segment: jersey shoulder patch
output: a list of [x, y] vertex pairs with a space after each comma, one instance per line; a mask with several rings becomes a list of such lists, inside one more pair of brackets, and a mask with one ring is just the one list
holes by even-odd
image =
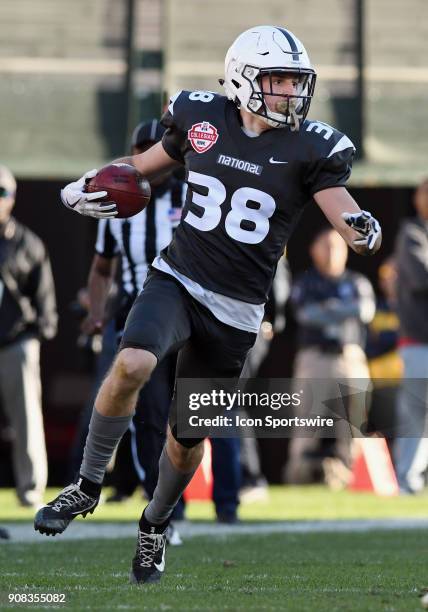
[[168, 155], [180, 163], [184, 164], [184, 156], [189, 144], [198, 153], [203, 153], [209, 150], [216, 142], [218, 138], [218, 126], [224, 118], [224, 108], [227, 98], [214, 92], [204, 91], [195, 91], [181, 90], [172, 97], [168, 109], [162, 117], [161, 122], [167, 130], [162, 139], [163, 146]]

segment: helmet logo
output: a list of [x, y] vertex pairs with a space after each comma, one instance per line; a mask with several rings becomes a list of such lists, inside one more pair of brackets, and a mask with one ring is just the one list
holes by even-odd
[[206, 121], [205, 121], [194, 124], [188, 131], [188, 138], [194, 150], [198, 153], [203, 153], [209, 150], [218, 140], [218, 131], [215, 126]]
[[[279, 27], [274, 30], [280, 31], [284, 36], [287, 41], [291, 51], [293, 61], [300, 61], [300, 56], [302, 52], [298, 50], [296, 42], [292, 34], [285, 29]], [[289, 53], [288, 49], [284, 49], [277, 37], [273, 36], [275, 41], [285, 53]]]

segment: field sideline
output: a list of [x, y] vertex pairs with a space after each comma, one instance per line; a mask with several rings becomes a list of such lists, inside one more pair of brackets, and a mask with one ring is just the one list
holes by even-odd
[[[85, 539], [38, 538], [30, 543], [17, 538], [0, 544], [0, 609], [23, 608], [22, 604], [8, 605], [7, 594], [64, 593], [65, 603], [55, 609], [76, 610], [272, 610], [332, 612], [353, 611], [417, 611], [421, 609], [419, 597], [428, 587], [426, 552], [427, 496], [388, 499], [345, 492], [333, 493], [322, 487], [271, 487], [269, 501], [244, 505], [240, 516], [248, 521], [239, 527], [217, 529], [212, 522], [213, 511], [210, 502], [191, 503], [187, 516], [195, 522], [182, 525], [183, 536], [187, 532], [184, 545], [168, 550], [166, 575], [160, 584], [138, 587], [128, 585], [129, 568], [135, 544], [134, 532], [142, 504], [138, 495], [125, 504], [102, 505], [92, 518], [71, 525], [67, 533], [87, 532]], [[2, 490], [0, 494], [0, 523], [16, 534], [21, 530], [31, 532], [32, 511], [17, 508], [13, 492]], [[98, 530], [105, 531], [103, 538], [92, 537]], [[395, 528], [406, 524], [415, 528], [406, 530]], [[32, 603], [26, 607], [34, 610], [43, 608]], [[121, 534], [113, 534], [114, 528], [123, 530]]]

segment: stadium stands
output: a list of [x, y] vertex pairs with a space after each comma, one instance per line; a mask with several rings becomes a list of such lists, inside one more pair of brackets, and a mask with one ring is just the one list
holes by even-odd
[[[0, 76], [2, 80], [2, 95], [0, 101], [0, 125], [7, 152], [5, 161], [19, 174], [49, 176], [74, 175], [87, 167], [99, 164], [118, 153], [124, 142], [124, 109], [123, 88], [125, 65], [126, 2], [115, 0], [77, 0], [71, 3], [43, 0], [2, 1], [2, 36], [0, 42]], [[287, 25], [304, 40], [320, 76], [311, 114], [328, 122], [340, 123], [343, 110], [353, 112], [355, 61], [353, 50], [355, 0], [289, 0], [285, 3], [278, 0], [242, 0], [202, 3], [198, 0], [136, 0], [137, 50], [148, 55], [166, 50], [166, 88], [170, 93], [181, 87], [218, 89], [217, 78], [221, 76], [224, 51], [239, 31], [254, 24], [272, 22]], [[428, 32], [428, 9], [425, 0], [366, 0], [367, 124], [366, 140], [367, 162], [356, 166], [353, 184], [414, 184], [425, 172], [428, 125], [425, 108], [428, 91], [428, 60], [424, 51]], [[138, 98], [148, 106], [153, 103], [150, 97], [161, 89], [162, 77], [156, 66], [138, 72], [136, 85]], [[38, 155], [26, 155], [29, 145]]]

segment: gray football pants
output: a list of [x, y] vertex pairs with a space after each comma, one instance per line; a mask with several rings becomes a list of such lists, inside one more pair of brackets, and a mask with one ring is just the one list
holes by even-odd
[[13, 464], [17, 493], [21, 502], [36, 503], [40, 502], [47, 483], [47, 461], [41, 402], [40, 359], [40, 342], [36, 339], [23, 339], [0, 349], [0, 400], [4, 411], [15, 433], [15, 438], [13, 444]]

